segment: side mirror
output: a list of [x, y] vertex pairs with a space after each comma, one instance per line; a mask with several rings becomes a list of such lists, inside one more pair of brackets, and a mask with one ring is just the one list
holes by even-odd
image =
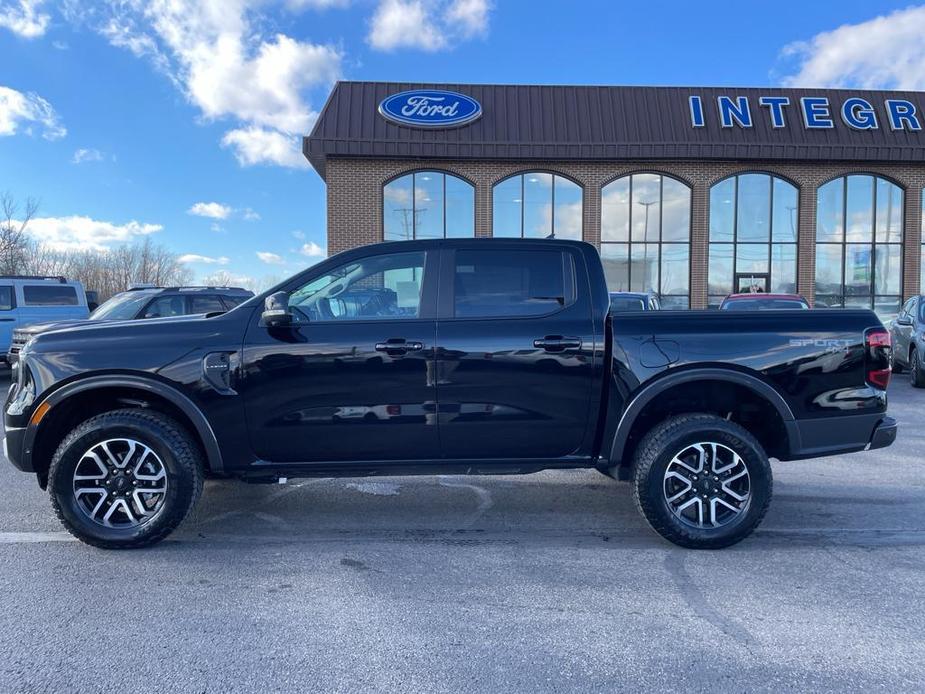
[[895, 319], [896, 324], [902, 326], [912, 326], [912, 321], [909, 317], [903, 316]]
[[288, 293], [280, 291], [266, 297], [262, 320], [263, 324], [268, 327], [283, 327], [290, 326], [293, 321], [293, 317], [289, 309], [288, 298]]

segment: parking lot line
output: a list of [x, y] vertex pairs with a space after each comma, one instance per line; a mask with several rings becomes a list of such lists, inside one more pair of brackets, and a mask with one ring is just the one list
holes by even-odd
[[67, 542], [76, 541], [75, 537], [64, 531], [56, 532], [0, 532], [0, 544], [15, 544], [32, 543], [55, 542]]

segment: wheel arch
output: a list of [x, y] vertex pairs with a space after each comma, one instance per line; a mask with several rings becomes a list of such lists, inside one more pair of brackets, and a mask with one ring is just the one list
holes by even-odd
[[[112, 408], [107, 404], [118, 403], [122, 406], [150, 407], [172, 416], [188, 429], [200, 446], [208, 468], [214, 472], [222, 472], [224, 467], [220, 448], [214, 431], [203, 413], [189, 397], [175, 388], [152, 377], [139, 375], [112, 374], [90, 376], [73, 381], [50, 393], [37, 404], [36, 409], [48, 404], [48, 410], [37, 426], [30, 426], [26, 433], [23, 447], [25, 455], [31, 457], [33, 467], [44, 485], [49, 463], [54, 451], [68, 426], [84, 421], [95, 414]], [[92, 402], [95, 408], [75, 414], [74, 408]]]
[[[632, 397], [619, 419], [610, 438], [609, 465], [623, 467], [629, 465], [638, 435], [638, 426], [644, 419], [645, 415], [672, 392], [697, 384], [698, 390], [705, 390], [708, 383], [724, 384], [730, 388], [750, 395], [754, 403], [763, 403], [775, 417], [785, 439], [774, 452], [779, 456], [787, 455], [792, 450], [799, 449], [799, 433], [792, 410], [787, 402], [775, 388], [754, 375], [730, 368], [713, 367], [689, 369], [668, 374], [646, 386]], [[698, 406], [682, 411], [689, 412], [703, 411]], [[708, 401], [711, 396], [703, 394], [703, 399]]]

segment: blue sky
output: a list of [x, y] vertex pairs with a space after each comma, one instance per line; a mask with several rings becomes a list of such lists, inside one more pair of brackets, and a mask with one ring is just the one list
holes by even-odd
[[289, 274], [317, 260], [325, 246], [325, 185], [299, 155], [299, 136], [307, 131], [335, 79], [454, 82], [718, 85], [782, 85], [925, 88], [925, 9], [902, 2], [813, 1], [760, 3], [618, 2], [547, 2], [512, 0], [208, 0], [128, 0], [94, 3], [77, 0], [0, 0], [0, 190], [41, 199], [40, 218], [32, 229], [41, 240], [61, 248], [104, 248], [148, 234], [184, 257], [200, 278], [219, 270], [258, 282]]

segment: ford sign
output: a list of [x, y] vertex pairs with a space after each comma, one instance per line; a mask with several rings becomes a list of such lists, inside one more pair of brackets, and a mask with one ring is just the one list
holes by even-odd
[[460, 93], [441, 90], [422, 90], [401, 91], [388, 97], [381, 102], [378, 110], [383, 117], [393, 122], [407, 126], [427, 128], [444, 128], [462, 125], [478, 119], [482, 112], [480, 103], [472, 98]]

